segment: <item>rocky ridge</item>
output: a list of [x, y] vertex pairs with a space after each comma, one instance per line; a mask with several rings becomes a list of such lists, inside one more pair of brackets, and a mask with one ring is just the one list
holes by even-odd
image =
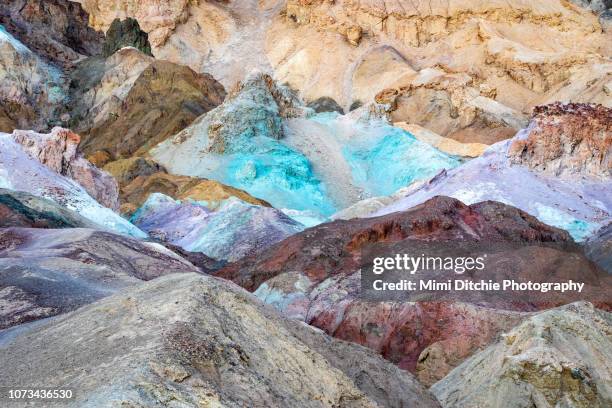
[[217, 207], [210, 206], [208, 202], [191, 199], [183, 200], [176, 200], [160, 193], [152, 193], [139, 209], [135, 211], [129, 221], [156, 239], [176, 245], [188, 251], [201, 253], [218, 260], [235, 261], [245, 256], [259, 253], [275, 243], [303, 230], [304, 226], [276, 209], [247, 203], [237, 198], [233, 197], [221, 201]]
[[0, 230], [0, 305], [0, 330], [28, 322], [66, 313], [122, 290], [127, 287], [171, 273], [200, 272], [197, 268], [161, 245], [132, 239], [96, 230], [79, 228], [54, 229], [4, 228]]
[[610, 392], [610, 368], [606, 356], [612, 346], [610, 332], [611, 314], [594, 308], [590, 303], [574, 303], [569, 305], [537, 314], [503, 335], [502, 339], [468, 359], [441, 381], [433, 385], [431, 389], [445, 407], [492, 407], [497, 405], [494, 401], [504, 401], [504, 406], [511, 408], [527, 406], [533, 404], [537, 406], [605, 407], [611, 403]]
[[612, 145], [609, 128], [610, 109], [599, 105], [577, 104], [556, 104], [538, 108], [530, 126], [520, 132], [512, 139], [500, 142], [487, 149], [483, 155], [455, 169], [440, 174], [426, 182], [415, 184], [405, 191], [404, 197], [372, 214], [381, 215], [410, 208], [438, 195], [452, 196], [467, 203], [474, 203], [486, 200], [495, 200], [510, 204], [535, 216], [544, 222], [569, 231], [575, 239], [582, 241], [608, 222], [612, 208], [610, 200], [610, 153]]
[[[342, 406], [360, 407], [389, 406], [440, 407], [436, 400], [407, 373], [395, 368], [366, 349], [329, 338], [322, 333], [281, 318], [245, 292], [225, 282], [209, 277], [191, 274], [164, 277], [111, 297], [19, 334], [3, 344], [2, 377], [25, 385], [43, 381], [53, 387], [68, 382], [80, 390], [73, 405], [103, 406], [140, 405], [162, 407], [178, 400], [187, 406], [206, 404], [238, 407], [246, 404], [256, 406], [300, 406], [309, 407]], [[37, 357], [38, 353], [49, 352], [54, 354], [60, 355], [70, 350], [71, 364], [58, 374], [57, 361]], [[84, 372], [96, 373], [84, 380], [80, 375]], [[35, 363], [37, 371], [25, 369]], [[22, 363], [12, 363], [17, 357]]]
[[[452, 367], [479, 347], [488, 343], [501, 331], [514, 325], [521, 315], [505, 312], [499, 309], [531, 310], [537, 304], [541, 308], [566, 303], [566, 299], [539, 293], [529, 300], [513, 294], [497, 293], [494, 299], [475, 291], [472, 297], [458, 297], [456, 292], [443, 293], [444, 302], [435, 302], [436, 298], [418, 302], [391, 300], [371, 302], [361, 297], [361, 282], [366, 252], [373, 256], [437, 254], [444, 256], [475, 256], [486, 253], [488, 257], [484, 279], [499, 280], [519, 276], [521, 280], [555, 280], [554, 276], [592, 282], [593, 294], [610, 283], [608, 275], [592, 265], [565, 232], [545, 225], [524, 213], [499, 203], [485, 202], [468, 207], [453, 199], [437, 197], [406, 212], [393, 213], [382, 217], [333, 222], [309, 229], [293, 236], [254, 257], [247, 257], [220, 270], [216, 275], [233, 281], [246, 288], [290, 317], [297, 318], [322, 329], [334, 336], [368, 346], [402, 367], [417, 372], [420, 378], [430, 383], [443, 377]], [[428, 277], [443, 281], [447, 279], [428, 270]], [[478, 272], [471, 271], [469, 276], [478, 281]], [[601, 300], [606, 296], [602, 292], [592, 298]]]

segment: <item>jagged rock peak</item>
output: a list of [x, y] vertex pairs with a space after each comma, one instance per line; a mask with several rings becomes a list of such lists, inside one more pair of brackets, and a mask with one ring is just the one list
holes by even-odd
[[234, 99], [243, 92], [247, 92], [251, 89], [263, 89], [270, 93], [278, 108], [280, 116], [284, 118], [300, 117], [305, 115], [308, 111], [298, 96], [296, 92], [287, 86], [278, 84], [269, 74], [263, 73], [251, 73], [245, 80], [238, 83], [228, 94], [228, 100]]
[[612, 178], [612, 109], [596, 104], [567, 103], [557, 103], [541, 106], [534, 108], [533, 117], [530, 125], [525, 134], [516, 138], [509, 147], [508, 153], [512, 162], [524, 165], [537, 170], [559, 176], [583, 175], [607, 179]]
[[128, 17], [124, 20], [117, 18], [113, 21], [106, 34], [106, 39], [103, 48], [103, 56], [108, 57], [120, 49], [126, 47], [133, 47], [150, 56], [153, 56], [148, 38], [148, 34], [141, 29], [137, 20]]

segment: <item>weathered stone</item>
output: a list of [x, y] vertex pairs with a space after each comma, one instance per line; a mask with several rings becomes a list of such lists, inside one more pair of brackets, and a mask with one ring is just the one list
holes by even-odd
[[340, 114], [344, 114], [342, 107], [338, 105], [336, 101], [332, 98], [328, 97], [321, 97], [307, 104], [308, 107], [314, 109], [316, 113], [327, 112], [336, 112]]
[[141, 282], [172, 273], [199, 272], [198, 268], [159, 244], [143, 242], [113, 234], [89, 229], [47, 229], [7, 228], [0, 230], [0, 330], [27, 322], [68, 312]]
[[509, 146], [508, 155], [511, 162], [523, 165], [538, 171], [561, 177], [586, 176], [607, 179], [612, 178], [612, 108], [607, 108], [601, 105], [575, 104], [558, 104], [535, 107], [532, 121], [526, 135], [513, 141]]
[[120, 49], [126, 47], [133, 47], [146, 54], [152, 56], [151, 47], [148, 38], [148, 34], [140, 29], [138, 21], [132, 18], [127, 18], [123, 20], [116, 18], [111, 24], [106, 34], [106, 38], [104, 43], [102, 52], [105, 57], [109, 57], [110, 56]]
[[45, 199], [23, 192], [0, 189], [0, 228], [13, 227], [56, 228], [100, 228], [92, 222], [50, 200]]
[[70, 67], [81, 58], [99, 54], [101, 50], [104, 37], [103, 33], [97, 32], [88, 26], [88, 20], [89, 16], [78, 3], [66, 0], [17, 0], [0, 3], [0, 24], [4, 25], [7, 30], [33, 51], [48, 61], [63, 67]]
[[75, 128], [81, 135], [83, 140], [81, 148], [88, 155], [101, 150], [110, 153], [113, 159], [128, 158], [135, 153], [144, 153], [157, 144], [185, 128], [196, 118], [221, 103], [225, 95], [223, 87], [209, 75], [196, 73], [188, 68], [165, 61], [155, 60], [132, 48], [123, 48], [106, 60], [96, 59], [85, 60], [72, 75], [73, 103], [69, 108]]
[[609, 406], [611, 402], [609, 377], [612, 373], [606, 356], [612, 345], [610, 330], [612, 326], [612, 314], [594, 308], [592, 304], [584, 302], [572, 304], [537, 314], [506, 334], [498, 342], [469, 358], [438, 383], [434, 384], [431, 389], [445, 407], [453, 408], [474, 407], [490, 408], [499, 406], [499, 402], [503, 401], [504, 407], [513, 408], [529, 406], [569, 406], [579, 408], [601, 408]]
[[[342, 407], [407, 406], [418, 408], [440, 407], [436, 400], [409, 374], [391, 365], [366, 349], [330, 338], [316, 330], [281, 318], [240, 288], [212, 277], [177, 274], [157, 279], [98, 302], [38, 327], [24, 330], [12, 339], [5, 340], [0, 360], [0, 376], [23, 387], [43, 383], [55, 389], [68, 382], [76, 391], [74, 404], [92, 407], [131, 406], [163, 407], [178, 401], [187, 406], [222, 406], [311, 407], [334, 406]], [[48, 356], [70, 356], [70, 365], [54, 357], [40, 358], [42, 351]], [[83, 372], [90, 373], [84, 381]]]
[[101, 204], [116, 211], [119, 207], [118, 196], [118, 187], [116, 181], [107, 173], [95, 167], [78, 152], [80, 136], [66, 129], [55, 128], [48, 134], [41, 134], [30, 131], [15, 130], [12, 135], [13, 139], [22, 146], [27, 153], [55, 172], [72, 179], [82, 186], [87, 192]]

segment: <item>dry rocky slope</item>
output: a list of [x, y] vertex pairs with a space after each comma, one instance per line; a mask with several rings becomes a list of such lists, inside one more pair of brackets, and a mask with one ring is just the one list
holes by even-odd
[[253, 69], [273, 72], [276, 79], [300, 90], [305, 100], [314, 101], [322, 97], [331, 97], [346, 111], [355, 102], [386, 102], [393, 108], [393, 120], [417, 124], [443, 136], [466, 142], [492, 143], [512, 135], [525, 124], [525, 117], [534, 105], [556, 101], [593, 102], [610, 104], [612, 88], [611, 41], [612, 31], [606, 31], [597, 15], [602, 5], [581, 2], [577, 5], [561, 0], [525, 1], [435, 0], [431, 1], [347, 0], [328, 1], [282, 0], [221, 2], [176, 0], [172, 1], [148, 0], [143, 3], [130, 0], [80, 0], [90, 15], [90, 24], [97, 29], [107, 29], [115, 18], [134, 17], [148, 34], [155, 57], [187, 65], [198, 72], [209, 72], [229, 88]]
[[4, 382], [22, 386], [46, 383], [50, 388], [68, 384], [78, 392], [68, 406], [109, 407], [136, 406], [159, 407], [173, 406], [276, 407], [440, 407], [434, 397], [409, 374], [393, 366], [365, 348], [333, 339], [314, 329], [281, 318], [246, 292], [229, 283], [207, 276], [188, 274], [162, 277], [22, 332], [0, 342], [1, 356], [0, 375]]
[[24, 323], [68, 312], [122, 290], [127, 287], [171, 273], [199, 272], [198, 268], [159, 244], [149, 243], [96, 230], [80, 228], [52, 229], [20, 228], [30, 226], [27, 220], [19, 226], [0, 230], [0, 325], [0, 330]]
[[33, 51], [48, 61], [63, 67], [71, 67], [79, 60], [85, 57], [96, 55], [101, 52], [104, 39], [103, 33], [96, 31], [88, 26], [88, 15], [78, 3], [66, 0], [17, 0], [0, 2], [0, 23], [18, 39]]
[[183, 129], [199, 116], [220, 104], [225, 96], [224, 88], [208, 74], [197, 74], [189, 68], [166, 61], [156, 60], [134, 48], [123, 48], [107, 58], [96, 57], [83, 61], [71, 75], [71, 99], [73, 106], [69, 108], [70, 120], [75, 130], [83, 136], [82, 149], [87, 155], [102, 151], [110, 155], [111, 159], [128, 158], [137, 153], [142, 153]]
[[[483, 291], [463, 295], [459, 292], [449, 292], [439, 297], [414, 298], [373, 302], [361, 298], [361, 281], [366, 253], [375, 256], [393, 256], [406, 253], [411, 256], [476, 257], [487, 255], [485, 271], [470, 271], [464, 278], [492, 280], [515, 279], [522, 281], [585, 281], [589, 287], [587, 298], [605, 300], [611, 285], [610, 276], [592, 264], [567, 233], [541, 223], [524, 212], [500, 203], [486, 202], [467, 206], [456, 200], [444, 197], [437, 197], [410, 210], [373, 218], [337, 221], [312, 228], [291, 237], [253, 257], [247, 257], [217, 272], [217, 276], [229, 279], [252, 291], [265, 302], [272, 304], [286, 315], [303, 320], [336, 337], [368, 346], [401, 367], [416, 372], [420, 379], [429, 384], [441, 378], [453, 367], [479, 347], [487, 345], [500, 331], [509, 329], [521, 319], [521, 311], [543, 308], [565, 303], [572, 298], [549, 293], [524, 297], [510, 291], [489, 296]], [[426, 272], [424, 277], [445, 281], [448, 277], [435, 268]], [[518, 312], [506, 312], [499, 309], [514, 309]], [[431, 301], [410, 302], [419, 299]]]
[[430, 389], [439, 399], [445, 408], [490, 408], [502, 406], [506, 408], [540, 407], [604, 408], [612, 405], [612, 371], [609, 358], [612, 342], [610, 331], [612, 323], [612, 314], [598, 310], [588, 303], [575, 303], [535, 315], [504, 335], [500, 340], [467, 360]]

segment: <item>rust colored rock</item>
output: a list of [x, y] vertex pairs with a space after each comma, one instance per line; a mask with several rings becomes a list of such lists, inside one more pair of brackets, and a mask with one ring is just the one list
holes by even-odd
[[80, 136], [66, 129], [60, 128], [55, 128], [48, 134], [42, 134], [31, 131], [15, 130], [12, 135], [13, 139], [22, 146], [29, 155], [57, 173], [70, 178], [79, 184], [94, 198], [101, 204], [114, 210], [119, 209], [118, 194], [118, 185], [112, 176], [94, 166], [81, 155], [78, 151]]
[[[470, 292], [469, 297], [459, 297], [452, 291], [435, 300], [421, 301], [388, 300], [375, 302], [361, 298], [361, 269], [365, 267], [363, 254], [369, 252], [381, 257], [388, 257], [396, 254], [429, 255], [448, 257], [486, 255], [486, 268], [480, 275], [476, 272], [467, 273], [474, 279], [536, 281], [562, 279], [571, 279], [591, 282], [591, 290], [610, 288], [610, 279], [606, 273], [591, 263], [566, 232], [546, 225], [518, 209], [497, 202], [485, 202], [467, 206], [452, 198], [436, 197], [410, 210], [375, 218], [338, 221], [318, 226], [291, 237], [254, 257], [245, 258], [220, 270], [216, 275], [229, 279], [254, 292], [260, 299], [275, 306], [286, 315], [304, 320], [336, 337], [370, 347], [401, 367], [414, 371], [427, 385], [439, 380], [466, 357], [524, 318], [527, 312], [563, 303], [564, 299], [556, 295], [538, 293], [536, 301], [519, 298], [515, 292], [498, 292], [493, 296], [483, 296], [481, 291]], [[420, 271], [424, 278], [439, 278], [433, 271]]]
[[607, 179], [612, 177], [612, 109], [601, 105], [572, 103], [568, 104], [557, 103], [549, 105], [535, 107], [531, 124], [527, 136], [514, 141], [509, 148], [508, 154], [513, 162], [524, 165], [536, 170], [560, 176], [569, 176], [580, 175]]
[[399, 95], [399, 91], [396, 89], [390, 88], [382, 91], [378, 93], [375, 97], [375, 102], [381, 104], [389, 105], [391, 110], [395, 110], [397, 107], [397, 98]]
[[361, 27], [356, 25], [355, 25], [348, 27], [346, 31], [346, 36], [349, 43], [354, 46], [358, 46], [361, 41], [363, 35], [363, 31]]

